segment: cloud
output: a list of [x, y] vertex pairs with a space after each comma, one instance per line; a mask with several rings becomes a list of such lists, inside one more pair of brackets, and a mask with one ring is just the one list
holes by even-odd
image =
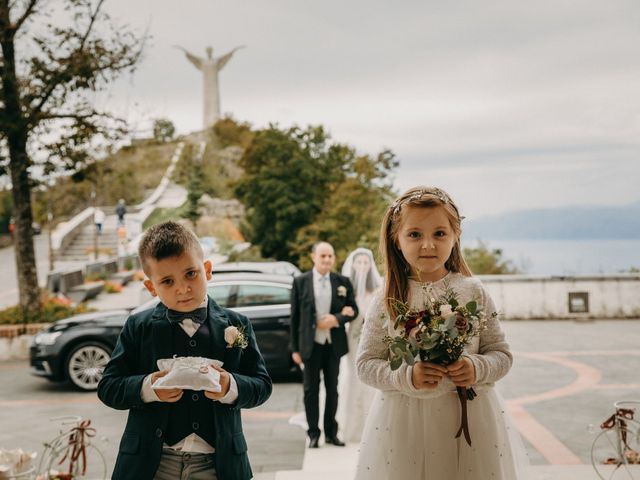
[[371, 154], [389, 146], [401, 161], [396, 184], [400, 190], [421, 178], [451, 186], [475, 214], [529, 206], [593, 203], [593, 190], [606, 192], [602, 200], [613, 204], [639, 200], [635, 185], [640, 177], [640, 96], [636, 95], [640, 79], [640, 4], [634, 0], [530, 2], [429, 2], [406, 0], [400, 4], [379, 0], [304, 2], [284, 0], [230, 2], [194, 0], [180, 2], [141, 0], [114, 0], [107, 3], [113, 15], [143, 29], [148, 23], [153, 39], [143, 64], [133, 77], [120, 81], [103, 101], [144, 130], [156, 116], [171, 117], [181, 133], [201, 128], [201, 77], [173, 45], [177, 43], [200, 55], [211, 44], [218, 56], [238, 45], [248, 45], [234, 56], [220, 76], [222, 110], [255, 125], [324, 124], [336, 140], [348, 142]]

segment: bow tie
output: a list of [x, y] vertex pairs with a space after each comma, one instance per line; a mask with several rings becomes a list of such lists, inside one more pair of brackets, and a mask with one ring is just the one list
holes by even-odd
[[194, 322], [200, 324], [204, 323], [207, 317], [207, 307], [201, 307], [189, 312], [181, 312], [170, 309], [167, 309], [167, 318], [170, 323], [174, 324], [181, 323], [185, 319], [190, 319]]

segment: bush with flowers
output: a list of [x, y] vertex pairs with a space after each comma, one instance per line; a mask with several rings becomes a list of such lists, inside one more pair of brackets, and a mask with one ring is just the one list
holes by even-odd
[[68, 298], [61, 296], [55, 296], [43, 291], [40, 297], [40, 310], [39, 314], [25, 321], [22, 309], [19, 305], [0, 310], [0, 324], [48, 323], [75, 315], [88, 312], [92, 310], [85, 303], [73, 304]]

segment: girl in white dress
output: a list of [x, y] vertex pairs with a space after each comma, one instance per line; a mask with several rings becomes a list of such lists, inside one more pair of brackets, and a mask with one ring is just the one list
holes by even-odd
[[375, 263], [372, 251], [365, 248], [358, 248], [349, 254], [342, 268], [342, 274], [350, 279], [354, 289], [355, 299], [360, 313], [357, 318], [347, 324], [347, 334], [349, 351], [346, 357], [345, 377], [341, 380], [345, 383], [344, 395], [345, 397], [344, 434], [346, 442], [360, 443], [364, 422], [374, 394], [374, 390], [360, 381], [357, 376], [355, 364], [356, 354], [363, 327], [364, 314], [370, 306], [375, 292], [381, 284], [382, 280]]
[[[363, 434], [356, 476], [356, 480], [520, 480], [513, 444], [517, 444], [518, 433], [507, 425], [504, 407], [493, 386], [511, 367], [512, 357], [498, 321], [491, 313], [495, 311], [494, 304], [479, 280], [473, 277], [462, 256], [460, 245], [461, 217], [451, 198], [442, 190], [431, 187], [416, 187], [406, 192], [389, 207], [384, 217], [381, 233], [381, 247], [386, 268], [384, 286], [365, 315], [364, 328], [356, 360], [357, 372], [362, 381], [378, 390], [368, 415]], [[425, 304], [425, 295], [441, 295], [447, 287], [455, 291], [461, 304], [474, 300], [483, 308], [488, 320], [487, 328], [467, 346], [460, 359], [446, 367], [418, 360], [412, 367], [405, 363], [395, 371], [390, 369], [388, 345], [382, 340], [387, 335], [394, 336], [394, 300], [407, 303], [413, 308], [421, 309]], [[469, 428], [472, 444], [468, 445], [463, 436], [455, 438], [461, 419], [461, 408], [455, 386], [473, 386], [478, 397], [467, 403]]]

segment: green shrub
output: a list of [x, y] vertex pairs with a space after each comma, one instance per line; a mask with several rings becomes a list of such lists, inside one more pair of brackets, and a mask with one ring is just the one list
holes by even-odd
[[68, 299], [64, 298], [46, 296], [41, 301], [41, 308], [39, 314], [24, 321], [22, 309], [18, 306], [10, 307], [0, 311], [0, 324], [46, 323], [48, 323], [75, 315], [93, 311], [83, 303], [74, 306]]

